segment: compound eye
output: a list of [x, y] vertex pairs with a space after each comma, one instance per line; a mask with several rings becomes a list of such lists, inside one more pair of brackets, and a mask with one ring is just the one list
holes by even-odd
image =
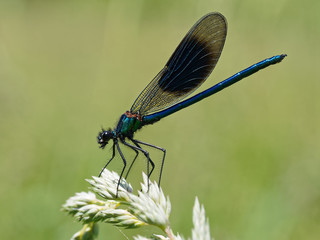
[[97, 138], [98, 142], [97, 140], [98, 144], [100, 144], [100, 148], [104, 148], [108, 143], [109, 140], [113, 138], [113, 134], [112, 131], [104, 131], [100, 132]]
[[105, 141], [109, 141], [113, 136], [112, 132], [108, 131], [104, 131], [106, 132], [103, 132], [102, 137], [103, 140]]

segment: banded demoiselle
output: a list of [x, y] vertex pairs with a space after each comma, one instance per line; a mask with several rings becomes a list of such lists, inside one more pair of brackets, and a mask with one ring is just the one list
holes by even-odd
[[[183, 101], [182, 100], [194, 91], [204, 82], [214, 69], [220, 56], [225, 42], [227, 30], [227, 23], [225, 18], [221, 13], [213, 12], [202, 17], [189, 31], [178, 46], [164, 67], [146, 87], [140, 94], [132, 106], [130, 110], [121, 115], [120, 119], [117, 125], [114, 129], [102, 130], [97, 137], [100, 148], [104, 148], [111, 139], [113, 141], [111, 157], [100, 173], [99, 177], [103, 171], [114, 158], [117, 149], [123, 162], [123, 166], [118, 183], [117, 190], [119, 187], [120, 181], [127, 166], [127, 161], [120, 147], [119, 142], [130, 148], [135, 152], [135, 156], [130, 165], [125, 177], [127, 177], [140, 151], [144, 154], [147, 160], [147, 176], [150, 177], [155, 167], [154, 163], [151, 159], [148, 152], [140, 146], [143, 145], [157, 149], [163, 152], [163, 156], [160, 170], [159, 181], [159, 187], [166, 154], [166, 149], [151, 144], [140, 141], [134, 138], [134, 133], [146, 125], [152, 124], [167, 116], [206, 98], [270, 65], [278, 63], [286, 56], [285, 54], [277, 55], [259, 62], [239, 72], [225, 80], [200, 93]], [[149, 171], [149, 164], [151, 164], [151, 171]]]

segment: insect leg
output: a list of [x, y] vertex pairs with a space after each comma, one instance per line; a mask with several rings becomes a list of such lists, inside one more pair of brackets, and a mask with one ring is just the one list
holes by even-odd
[[[155, 166], [154, 162], [150, 159], [149, 152], [143, 149], [136, 143], [135, 143], [133, 139], [129, 138], [136, 146], [133, 145], [126, 142], [127, 141], [122, 140], [122, 143], [127, 146], [133, 149], [135, 149], [142, 152], [145, 156], [147, 159], [147, 175], [149, 179], [152, 172], [153, 171]], [[152, 169], [150, 173], [149, 171], [149, 162], [152, 166]]]
[[117, 146], [117, 149], [123, 161], [123, 163], [124, 165], [120, 175], [119, 178], [117, 186], [117, 191], [116, 196], [117, 198], [118, 192], [118, 191], [121, 179], [125, 170], [127, 163], [125, 158], [120, 148], [118, 141], [115, 141], [115, 145]]
[[139, 152], [135, 149], [131, 147], [130, 148], [135, 151], [136, 154], [131, 164], [130, 165], [125, 177], [126, 180], [129, 174], [129, 172], [130, 172], [132, 167], [135, 162], [135, 161], [138, 156]]
[[[159, 188], [160, 186], [161, 178], [164, 164], [166, 153], [166, 149], [162, 148], [158, 146], [143, 142], [133, 139], [130, 140], [133, 141], [135, 144], [140, 143], [140, 144], [155, 148], [156, 149], [161, 150], [163, 153], [163, 157], [161, 165], [159, 180], [158, 185], [159, 183]], [[153, 169], [152, 170], [153, 172]]]
[[98, 177], [100, 177], [102, 173], [107, 167], [111, 161], [112, 161], [115, 156], [115, 142], [113, 142], [112, 151], [112, 157], [111, 158], [107, 163], [102, 169], [101, 172], [100, 172]]
[[[146, 155], [148, 162], [150, 162], [150, 163], [152, 167], [152, 168], [149, 174], [148, 173], [148, 177], [149, 179], [155, 167], [155, 165], [153, 161], [152, 161], [150, 157], [148, 157], [149, 155], [148, 153], [148, 156]], [[143, 150], [139, 144], [136, 142], [140, 142], [134, 139], [130, 139], [138, 148]]]

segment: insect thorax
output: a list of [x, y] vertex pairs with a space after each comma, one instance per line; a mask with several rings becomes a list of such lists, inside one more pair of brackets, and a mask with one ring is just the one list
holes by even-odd
[[129, 111], [125, 111], [127, 112], [125, 113], [121, 116], [116, 129], [117, 134], [119, 134], [125, 137], [129, 137], [133, 135], [134, 133], [135, 132], [143, 126], [142, 122], [142, 118], [141, 115], [137, 114], [133, 114]]

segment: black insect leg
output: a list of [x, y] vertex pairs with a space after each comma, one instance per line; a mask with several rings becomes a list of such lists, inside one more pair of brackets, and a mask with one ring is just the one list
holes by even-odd
[[102, 172], [106, 169], [109, 164], [113, 159], [115, 156], [115, 142], [113, 142], [112, 150], [113, 152], [112, 153], [112, 157], [111, 158], [107, 163], [102, 169], [100, 173], [99, 174], [99, 178], [101, 176]]
[[125, 170], [126, 166], [127, 165], [126, 160], [120, 148], [118, 141], [115, 141], [115, 145], [117, 146], [117, 149], [123, 161], [123, 163], [124, 165], [120, 175], [119, 178], [117, 186], [117, 190], [116, 197], [117, 199], [119, 186], [120, 185], [121, 179]]
[[[145, 155], [148, 160], [149, 163], [149, 160], [152, 166], [152, 168], [149, 174], [148, 173], [148, 177], [149, 179], [155, 167], [155, 165], [153, 161], [152, 161], [150, 157], [148, 157], [149, 155], [149, 153], [147, 157], [147, 155]], [[136, 142], [137, 141], [133, 139], [129, 139], [140, 149], [142, 149], [140, 145]]]
[[[147, 175], [149, 179], [152, 172], [153, 171], [155, 166], [154, 162], [150, 159], [149, 154], [149, 152], [148, 152], [140, 147], [140, 146], [133, 141], [134, 140], [130, 138], [130, 139], [136, 146], [133, 145], [126, 142], [127, 141], [122, 140], [122, 143], [127, 146], [133, 149], [135, 149], [142, 152], [145, 156], [147, 159]], [[151, 172], [149, 172], [149, 162], [152, 166]], [[148, 191], [149, 189], [149, 183], [148, 185]]]
[[135, 161], [138, 156], [139, 152], [135, 149], [131, 147], [130, 148], [135, 151], [136, 154], [131, 164], [130, 165], [125, 177], [126, 180], [129, 174], [129, 172], [130, 172], [132, 167], [135, 162]]
[[[163, 153], [163, 157], [161, 165], [159, 180], [158, 184], [160, 188], [160, 186], [161, 178], [164, 164], [166, 153], [166, 149], [162, 148], [158, 146], [143, 142], [133, 139], [129, 139], [134, 143], [141, 148], [139, 145], [137, 145], [139, 143], [146, 146], [152, 147], [156, 149], [161, 150]], [[153, 169], [152, 170], [153, 172]], [[150, 174], [151, 176], [151, 173]]]

